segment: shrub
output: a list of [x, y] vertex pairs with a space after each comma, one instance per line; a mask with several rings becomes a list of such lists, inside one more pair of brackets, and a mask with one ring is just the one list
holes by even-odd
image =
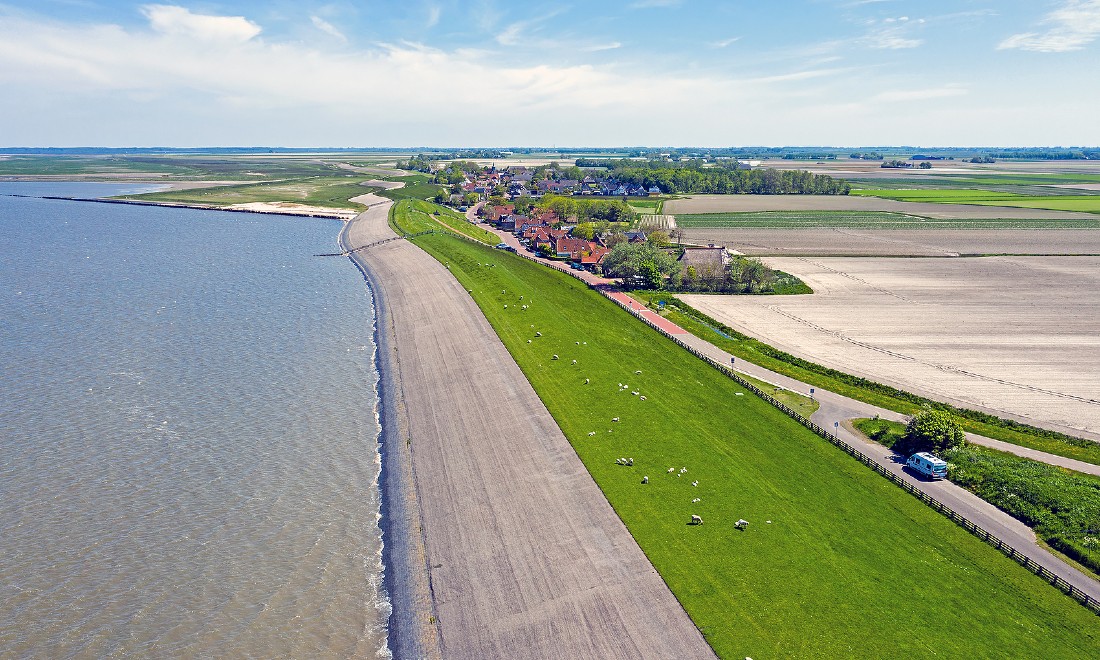
[[922, 410], [913, 415], [907, 424], [905, 437], [893, 449], [902, 453], [910, 454], [923, 451], [929, 451], [941, 454], [965, 444], [965, 435], [961, 426], [955, 417], [948, 412], [924, 406]]

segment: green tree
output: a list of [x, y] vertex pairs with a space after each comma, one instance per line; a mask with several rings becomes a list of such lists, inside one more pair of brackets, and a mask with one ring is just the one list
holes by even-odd
[[957, 419], [946, 411], [938, 410], [925, 406], [922, 410], [913, 415], [907, 424], [905, 437], [899, 444], [904, 445], [900, 448], [895, 445], [895, 449], [907, 454], [925, 451], [940, 453], [965, 445], [965, 434]]

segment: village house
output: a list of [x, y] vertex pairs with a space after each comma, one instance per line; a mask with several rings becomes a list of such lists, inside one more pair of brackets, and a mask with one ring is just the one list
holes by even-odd
[[695, 272], [701, 275], [721, 273], [725, 271], [731, 262], [731, 254], [725, 246], [717, 246], [711, 244], [705, 247], [686, 247], [679, 261], [682, 271], [686, 273], [689, 268], [694, 268]]

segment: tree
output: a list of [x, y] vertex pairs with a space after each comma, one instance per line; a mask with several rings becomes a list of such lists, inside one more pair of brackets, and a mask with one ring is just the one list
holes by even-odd
[[922, 410], [913, 415], [907, 425], [905, 438], [899, 443], [902, 447], [895, 445], [894, 450], [909, 454], [924, 451], [940, 453], [965, 445], [965, 434], [957, 419], [946, 411], [938, 410], [925, 406]]
[[646, 241], [658, 248], [669, 246], [669, 237], [667, 233], [662, 230], [654, 230], [648, 235]]
[[676, 259], [667, 253], [647, 243], [634, 244], [626, 242], [620, 242], [614, 246], [609, 254], [605, 256], [602, 265], [604, 272], [609, 276], [631, 279], [639, 275], [647, 288], [663, 288], [664, 278], [678, 272], [680, 267]]
[[932, 168], [932, 164], [930, 162], [926, 161], [921, 163], [918, 167], [921, 169], [930, 169]]

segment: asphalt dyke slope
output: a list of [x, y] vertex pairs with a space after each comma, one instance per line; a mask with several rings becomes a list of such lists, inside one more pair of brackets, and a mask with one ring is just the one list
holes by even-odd
[[[397, 657], [563, 658], [713, 657], [713, 652], [621, 522], [530, 385], [470, 296], [439, 262], [407, 241], [395, 241], [354, 254], [372, 288], [378, 310], [379, 367], [382, 374], [384, 527], [387, 534], [387, 578], [393, 601], [391, 644]], [[355, 219], [345, 233], [346, 246], [352, 248], [393, 236], [386, 222], [389, 205], [377, 205]]]

